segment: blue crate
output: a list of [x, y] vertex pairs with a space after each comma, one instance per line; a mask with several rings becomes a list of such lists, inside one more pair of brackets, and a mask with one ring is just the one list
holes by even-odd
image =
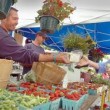
[[89, 89], [88, 90], [88, 94], [91, 95], [96, 95], [97, 94], [97, 90]]
[[61, 98], [60, 98], [58, 99], [57, 99], [53, 101], [51, 101], [50, 110], [58, 110], [60, 108], [61, 104]]
[[88, 97], [88, 94], [86, 94], [82, 96], [79, 100], [78, 106], [80, 107]]
[[83, 95], [80, 99], [76, 101], [77, 100], [71, 100], [64, 98], [62, 98], [62, 108], [65, 110], [79, 110], [84, 101], [88, 98], [88, 94], [84, 94], [86, 95]]
[[42, 104], [33, 108], [32, 110], [44, 110], [45, 107], [45, 110], [49, 110], [50, 108], [51, 103], [50, 102], [46, 102], [48, 103]]
[[45, 110], [50, 110], [50, 104], [52, 103], [48, 102], [34, 107], [32, 108], [28, 108], [24, 106], [20, 105], [22, 106], [19, 106], [19, 110], [44, 110], [45, 107]]
[[64, 98], [62, 98], [62, 108], [65, 110], [79, 110], [79, 106], [78, 103], [79, 105], [79, 100], [77, 101], [71, 100]]
[[89, 95], [87, 94], [84, 95], [84, 100], [86, 100], [87, 99]]

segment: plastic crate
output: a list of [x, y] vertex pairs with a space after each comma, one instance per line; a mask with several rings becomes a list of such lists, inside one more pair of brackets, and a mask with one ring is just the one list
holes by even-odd
[[107, 89], [107, 87], [105, 86], [100, 86], [102, 87], [98, 87], [96, 90], [92, 89], [88, 89], [88, 94], [91, 95], [96, 95], [102, 93], [102, 91]]
[[84, 100], [86, 100], [87, 99], [89, 95], [87, 94], [84, 95]]
[[23, 106], [19, 106], [19, 110], [44, 110], [45, 107], [45, 110], [50, 110], [50, 104], [52, 103], [48, 102], [34, 107], [32, 108], [28, 108]]
[[79, 101], [78, 106], [80, 107], [88, 97], [88, 94], [86, 94], [82, 96]]
[[60, 108], [61, 104], [61, 98], [57, 99], [53, 101], [51, 101], [50, 108], [50, 110], [58, 110]]
[[88, 94], [91, 95], [96, 95], [97, 94], [97, 90], [89, 89], [88, 90]]
[[79, 106], [78, 108], [79, 99], [78, 101], [71, 100], [64, 98], [62, 98], [62, 108], [65, 110], [79, 110]]
[[83, 95], [80, 99], [76, 101], [77, 100], [71, 100], [64, 98], [62, 98], [62, 108], [65, 110], [79, 110], [84, 101], [88, 98], [88, 94], [84, 94], [86, 95]]
[[42, 104], [33, 108], [32, 110], [44, 110], [45, 107], [45, 110], [49, 110], [50, 108], [51, 103], [49, 101], [48, 103]]

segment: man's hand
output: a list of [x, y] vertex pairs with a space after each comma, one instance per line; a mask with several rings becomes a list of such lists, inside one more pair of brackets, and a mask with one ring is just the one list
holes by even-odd
[[68, 64], [71, 63], [69, 57], [67, 53], [59, 53], [56, 57], [56, 62]]
[[54, 53], [48, 54], [39, 54], [39, 58], [38, 61], [41, 62], [54, 62], [67, 64], [71, 63], [69, 57], [67, 53], [61, 52], [63, 53], [58, 53], [54, 54], [56, 53], [52, 54]]

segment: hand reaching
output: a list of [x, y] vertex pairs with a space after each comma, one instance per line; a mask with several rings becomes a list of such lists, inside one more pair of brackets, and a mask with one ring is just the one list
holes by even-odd
[[87, 57], [83, 56], [79, 62], [78, 61], [77, 67], [81, 67], [88, 66], [89, 62], [89, 59]]
[[71, 63], [69, 57], [66, 53], [59, 53], [56, 58], [56, 61], [62, 63], [68, 64]]

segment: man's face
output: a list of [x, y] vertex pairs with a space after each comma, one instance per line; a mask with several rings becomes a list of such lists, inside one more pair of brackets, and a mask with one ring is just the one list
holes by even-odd
[[37, 37], [37, 41], [40, 43], [38, 44], [42, 44], [46, 39], [46, 37], [38, 35]]
[[16, 11], [12, 10], [11, 10], [9, 16], [6, 18], [5, 23], [6, 27], [8, 30], [9, 31], [14, 31], [18, 23], [18, 13]]

